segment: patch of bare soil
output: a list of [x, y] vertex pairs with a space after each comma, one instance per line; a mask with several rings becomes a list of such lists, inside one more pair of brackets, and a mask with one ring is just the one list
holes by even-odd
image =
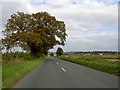
[[120, 59], [105, 59], [112, 62], [120, 62]]

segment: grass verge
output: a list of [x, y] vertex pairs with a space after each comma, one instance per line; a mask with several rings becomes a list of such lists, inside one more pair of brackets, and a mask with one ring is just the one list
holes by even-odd
[[2, 89], [2, 66], [0, 62], [0, 89]]
[[2, 88], [10, 88], [14, 86], [12, 85], [14, 85], [27, 74], [31, 71], [41, 63], [44, 61], [45, 57], [41, 57], [40, 59], [30, 60], [25, 60], [18, 62], [13, 62], [7, 63], [2, 66]]
[[95, 69], [105, 72], [115, 75], [120, 76], [120, 61], [114, 62], [107, 61], [106, 59], [101, 57], [102, 56], [94, 55], [91, 55], [87, 56], [80, 56], [75, 58], [67, 56], [68, 57], [63, 56], [59, 56], [58, 58], [68, 61], [74, 63], [82, 65]]

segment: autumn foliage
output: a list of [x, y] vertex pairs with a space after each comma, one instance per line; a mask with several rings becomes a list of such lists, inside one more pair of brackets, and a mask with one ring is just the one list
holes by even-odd
[[25, 13], [21, 12], [17, 12], [16, 14], [11, 15], [10, 19], [7, 20], [7, 23], [5, 27], [6, 27], [4, 31], [3, 32], [5, 37], [3, 38], [2, 42], [4, 49], [8, 50], [14, 47], [21, 47], [23, 51], [24, 50], [32, 53], [31, 54], [31, 55], [36, 56], [40, 56], [42, 54], [47, 54], [48, 50], [52, 48], [56, 45], [65, 45], [66, 38], [67, 34], [66, 33], [66, 29], [65, 25], [63, 21], [59, 21], [53, 16], [52, 16], [46, 12], [40, 12], [33, 14]]

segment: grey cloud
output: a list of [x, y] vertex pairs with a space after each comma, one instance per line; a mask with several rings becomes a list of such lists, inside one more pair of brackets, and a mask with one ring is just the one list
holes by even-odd
[[[71, 51], [87, 50], [89, 50], [87, 51], [91, 50], [89, 51], [94, 50], [92, 51], [97, 50], [118, 50], [118, 44], [116, 35], [115, 38], [113, 34], [108, 34], [110, 35], [104, 34], [106, 35], [99, 35], [91, 38], [91, 37], [83, 39], [83, 40], [79, 38], [74, 38], [68, 39], [68, 40], [65, 47], [63, 47], [64, 49], [68, 51], [68, 50]], [[71, 49], [66, 49], [69, 48]]]
[[[97, 33], [97, 32], [90, 36], [86, 33], [81, 33], [80, 35], [77, 31], [76, 33], [75, 31], [76, 35], [75, 34], [72, 36], [71, 36], [68, 38], [67, 39], [66, 45], [63, 47], [61, 47], [65, 50], [63, 51], [90, 51], [101, 50], [105, 51], [103, 50], [114, 50], [112, 51], [116, 50], [117, 52], [118, 48], [118, 33], [116, 32], [112, 33], [114, 32], [106, 33], [108, 32], [104, 33], [103, 32], [99, 33], [101, 32]], [[51, 51], [56, 51], [56, 50], [58, 46], [54, 47], [54, 49], [49, 50]]]
[[[62, 20], [65, 21], [66, 26], [68, 35], [67, 39], [66, 46], [63, 47], [65, 51], [80, 50], [117, 50], [117, 40], [116, 33], [111, 33], [107, 34], [105, 31], [103, 35], [101, 31], [99, 34], [99, 31], [106, 27], [109, 28], [113, 27], [113, 26], [117, 27], [117, 23], [118, 11], [117, 4], [99, 3], [95, 0], [86, 0], [81, 3], [77, 2], [77, 4], [73, 4], [69, 1], [71, 0], [64, 1], [66, 0], [50, 0], [52, 1], [45, 0], [45, 2], [46, 3], [42, 5], [37, 3], [37, 5], [30, 5], [32, 4], [28, 2], [24, 3], [20, 2], [12, 3], [7, 3], [7, 2], [3, 4], [3, 9], [2, 13], [3, 17], [2, 16], [3, 25], [5, 24], [10, 15], [17, 12], [18, 11], [30, 12], [35, 12], [46, 11], [57, 18], [58, 20]], [[43, 2], [44, 0], [41, 0], [37, 2]], [[57, 47], [57, 45], [54, 50], [51, 51], [55, 51]]]

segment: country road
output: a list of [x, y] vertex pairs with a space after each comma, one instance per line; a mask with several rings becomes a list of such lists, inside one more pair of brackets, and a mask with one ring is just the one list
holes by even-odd
[[13, 88], [118, 88], [118, 77], [113, 75], [109, 74], [99, 71], [95, 70], [79, 65], [62, 60], [56, 58], [50, 57], [49, 58], [35, 69], [26, 76], [16, 84]]

